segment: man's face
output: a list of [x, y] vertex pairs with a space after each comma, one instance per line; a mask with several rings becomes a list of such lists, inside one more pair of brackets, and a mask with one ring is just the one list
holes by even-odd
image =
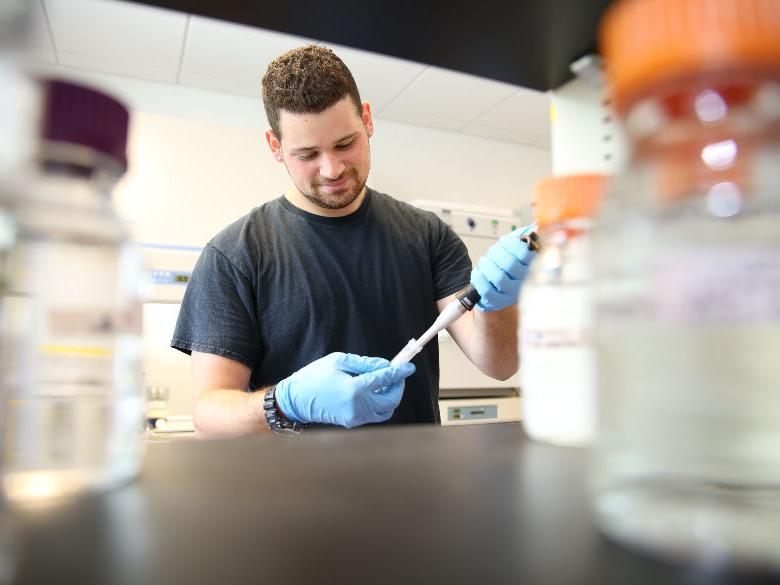
[[370, 152], [368, 138], [374, 132], [368, 103], [362, 106], [362, 115], [358, 115], [352, 101], [346, 97], [320, 113], [294, 114], [281, 110], [279, 124], [282, 137], [281, 143], [271, 134], [267, 134], [268, 143], [278, 160], [283, 160], [290, 176], [297, 190], [317, 207], [329, 210], [339, 210], [347, 207], [356, 200], [366, 183], [370, 166]]

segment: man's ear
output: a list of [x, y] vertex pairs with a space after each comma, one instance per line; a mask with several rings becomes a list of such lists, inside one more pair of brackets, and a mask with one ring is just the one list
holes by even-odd
[[266, 141], [274, 157], [278, 161], [282, 163], [283, 159], [280, 141], [278, 139], [272, 129], [268, 128], [265, 132]]
[[373, 120], [371, 114], [371, 108], [369, 102], [364, 102], [362, 105], [362, 109], [361, 118], [368, 135], [370, 137], [374, 134], [374, 129]]

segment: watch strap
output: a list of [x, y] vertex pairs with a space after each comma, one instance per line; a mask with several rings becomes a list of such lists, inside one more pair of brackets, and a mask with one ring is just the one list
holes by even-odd
[[281, 413], [276, 400], [276, 385], [271, 385], [265, 392], [263, 403], [263, 408], [266, 421], [270, 430], [277, 434], [288, 435], [298, 434], [303, 430], [304, 426], [299, 423], [289, 420]]

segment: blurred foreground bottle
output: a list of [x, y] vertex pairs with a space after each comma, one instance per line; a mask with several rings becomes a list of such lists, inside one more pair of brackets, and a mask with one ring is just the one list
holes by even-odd
[[127, 110], [114, 99], [88, 88], [51, 80], [41, 85], [42, 101], [37, 159], [32, 167], [17, 173], [5, 183], [2, 203], [6, 216], [12, 219], [15, 240], [3, 264], [0, 315], [0, 382], [4, 401], [3, 488], [10, 503], [24, 504], [108, 488], [132, 477], [139, 469], [142, 453], [143, 398], [140, 377], [140, 308], [137, 291], [140, 269], [123, 224], [112, 211], [111, 190], [126, 169]]
[[[14, 222], [5, 205], [5, 189], [8, 177], [29, 159], [32, 151], [34, 122], [37, 118], [38, 106], [38, 93], [33, 83], [21, 73], [20, 66], [28, 36], [32, 4], [29, 0], [1, 0], [0, 5], [0, 296], [4, 287], [3, 267], [12, 249], [15, 236]], [[15, 531], [1, 488], [0, 491], [0, 585], [13, 581], [17, 556]], [[5, 391], [0, 370], [0, 455], [3, 451]], [[0, 457], [0, 471], [2, 468], [2, 457]]]
[[774, 0], [630, 0], [614, 4], [603, 21], [600, 38], [614, 103], [629, 137], [633, 156], [625, 172], [616, 179], [596, 232], [599, 423], [594, 480], [596, 513], [602, 529], [612, 537], [660, 555], [709, 570], [739, 569], [780, 572], [780, 213], [780, 2]]
[[605, 175], [569, 175], [544, 179], [536, 184], [533, 197], [533, 211], [541, 240], [541, 249], [522, 291], [520, 336], [521, 382], [523, 401], [523, 425], [529, 437], [539, 441], [565, 446], [581, 447], [589, 445], [593, 439], [595, 423], [595, 361], [592, 337], [593, 327], [593, 293], [592, 238], [593, 218], [601, 202], [606, 180]]

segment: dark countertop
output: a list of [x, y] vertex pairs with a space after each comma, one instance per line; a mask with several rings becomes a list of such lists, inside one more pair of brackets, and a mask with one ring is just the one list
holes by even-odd
[[427, 426], [370, 430], [312, 432], [292, 439], [270, 436], [210, 441], [184, 440], [150, 444], [141, 478], [106, 495], [87, 498], [68, 506], [38, 512], [16, 520], [18, 570], [17, 583], [54, 585], [177, 584], [317, 583], [364, 584], [610, 584], [737, 583], [735, 579], [709, 577], [656, 562], [607, 541], [597, 533], [590, 515], [586, 487], [587, 462], [584, 452], [534, 444], [526, 439], [519, 423], [449, 428]]

